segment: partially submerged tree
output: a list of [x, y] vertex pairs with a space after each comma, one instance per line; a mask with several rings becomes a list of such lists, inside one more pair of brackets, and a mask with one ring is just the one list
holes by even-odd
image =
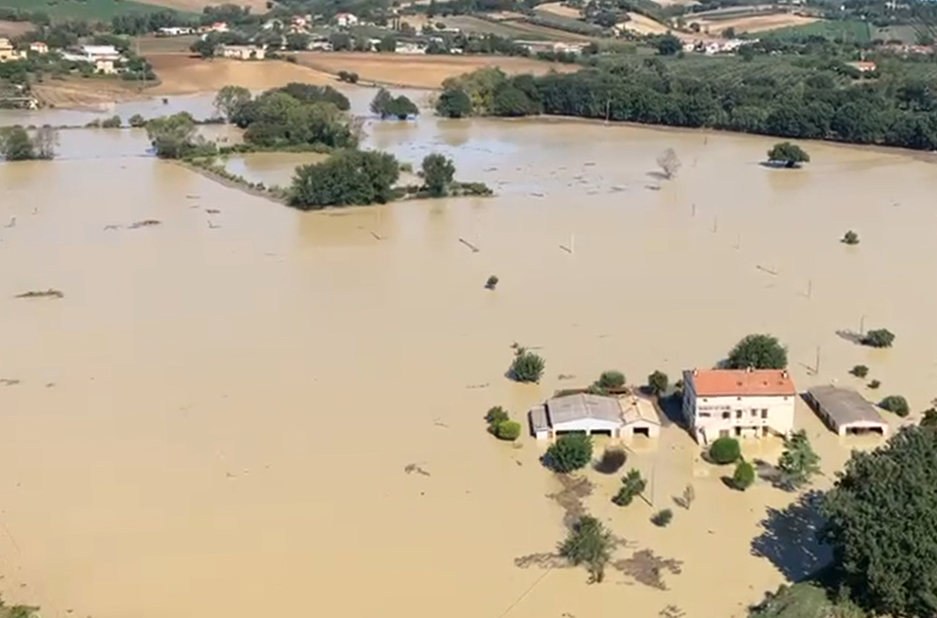
[[921, 427], [930, 428], [937, 428], [937, 407], [931, 407], [923, 412], [922, 417], [920, 424]]
[[767, 334], [751, 334], [741, 339], [729, 353], [725, 366], [730, 369], [782, 369], [786, 367], [788, 362], [786, 349], [779, 342], [777, 338]]
[[514, 380], [520, 382], [527, 382], [534, 383], [539, 382], [545, 367], [545, 362], [541, 356], [522, 347], [518, 347], [515, 353], [515, 357], [512, 363], [509, 373]]
[[803, 486], [810, 483], [811, 477], [820, 472], [819, 462], [820, 458], [813, 449], [810, 443], [805, 430], [797, 430], [785, 439], [785, 448], [778, 462], [778, 468], [781, 474], [781, 483], [790, 489], [798, 489]]
[[403, 95], [396, 97], [382, 87], [375, 96], [370, 105], [370, 109], [373, 113], [378, 115], [383, 119], [390, 117], [394, 117], [403, 120], [412, 115], [414, 116], [419, 114], [419, 109], [410, 99]]
[[879, 348], [891, 347], [896, 336], [887, 329], [875, 329], [869, 331], [861, 340], [862, 345]]
[[631, 469], [626, 476], [622, 478], [622, 486], [616, 495], [612, 498], [612, 502], [619, 506], [626, 506], [631, 504], [634, 498], [642, 493], [646, 487], [647, 483], [641, 476], [637, 469]]
[[590, 516], [583, 516], [572, 527], [567, 538], [559, 545], [559, 554], [570, 562], [573, 566], [585, 565], [590, 575], [589, 583], [600, 583], [604, 578], [604, 570], [611, 558], [611, 553], [615, 545], [613, 537], [600, 521]]
[[488, 277], [484, 288], [491, 290], [495, 289], [499, 282], [499, 278], [495, 275], [492, 275]]
[[648, 376], [648, 388], [651, 393], [658, 396], [667, 391], [669, 380], [667, 375], [659, 370], [656, 370]]
[[230, 121], [242, 106], [251, 101], [252, 96], [249, 90], [241, 86], [232, 85], [228, 85], [221, 88], [218, 92], [214, 100], [214, 107], [217, 113]]
[[622, 372], [615, 370], [609, 370], [603, 372], [595, 383], [594, 385], [599, 389], [613, 389], [622, 388], [625, 384], [626, 380], [625, 376]]
[[753, 484], [755, 479], [755, 472], [753, 466], [749, 463], [743, 460], [738, 463], [734, 472], [732, 479], [732, 486], [741, 491], [745, 490]]
[[136, 128], [140, 128], [145, 127], [147, 121], [142, 115], [138, 114], [134, 114], [129, 118], [128, 123], [130, 127]]
[[472, 102], [468, 94], [460, 89], [453, 89], [451, 90], [445, 90], [439, 97], [436, 104], [436, 113], [441, 116], [449, 118], [462, 118], [472, 115]]
[[709, 457], [713, 463], [724, 465], [734, 463], [741, 458], [741, 450], [738, 440], [730, 437], [720, 437], [713, 441], [709, 450]]
[[432, 197], [442, 197], [448, 194], [450, 184], [452, 183], [455, 172], [455, 167], [452, 160], [441, 154], [435, 153], [428, 155], [423, 159], [422, 168], [424, 183], [427, 191]]
[[820, 539], [832, 545], [834, 557], [831, 572], [833, 583], [871, 614], [923, 618], [937, 615], [937, 535], [933, 532], [937, 511], [937, 431], [916, 427], [904, 427], [886, 445], [871, 452], [854, 451], [834, 486], [824, 497], [819, 509], [826, 520]]
[[854, 245], [859, 244], [860, 240], [858, 234], [852, 230], [848, 230], [844, 235], [840, 242], [849, 245]]
[[892, 395], [885, 397], [878, 406], [901, 417], [906, 417], [910, 412], [910, 407], [905, 397], [897, 395]]
[[657, 157], [657, 162], [666, 178], [669, 179], [675, 178], [682, 164], [673, 148], [669, 148]]
[[593, 444], [590, 437], [586, 434], [574, 433], [559, 436], [548, 448], [544, 456], [543, 463], [554, 472], [567, 473], [585, 467], [591, 461]]
[[198, 145], [196, 124], [193, 117], [188, 112], [181, 112], [176, 114], [152, 119], [146, 125], [147, 134], [159, 158], [178, 159], [186, 156], [196, 149]]
[[671, 521], [673, 517], [673, 513], [671, 509], [663, 509], [655, 514], [651, 518], [651, 522], [655, 525], [659, 527], [666, 527]]
[[321, 163], [297, 167], [289, 197], [290, 205], [306, 210], [354, 204], [361, 205], [377, 203], [385, 203], [391, 199], [393, 186], [399, 176], [399, 165], [395, 157], [388, 153], [368, 151], [348, 150], [339, 152]]
[[849, 372], [854, 376], [860, 378], [865, 378], [868, 374], [869, 370], [867, 366], [863, 365], [855, 365]]
[[783, 164], [784, 167], [791, 168], [797, 167], [802, 163], [810, 162], [810, 156], [801, 148], [797, 145], [789, 142], [782, 142], [776, 144], [767, 152], [768, 162]]
[[10, 127], [5, 127], [0, 130], [0, 153], [6, 161], [14, 161], [29, 160], [38, 158], [33, 144], [27, 132], [22, 126], [17, 125]]

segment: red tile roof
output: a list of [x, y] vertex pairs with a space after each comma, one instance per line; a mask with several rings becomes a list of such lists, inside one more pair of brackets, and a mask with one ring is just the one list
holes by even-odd
[[769, 396], [796, 395], [796, 389], [787, 370], [694, 370], [686, 372], [686, 379], [692, 380], [693, 386], [697, 396], [709, 397], [716, 396]]

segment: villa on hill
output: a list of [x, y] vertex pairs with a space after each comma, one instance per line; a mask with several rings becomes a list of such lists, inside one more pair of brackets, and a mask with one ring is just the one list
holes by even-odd
[[655, 437], [659, 434], [661, 424], [655, 408], [649, 400], [632, 395], [617, 397], [596, 395], [587, 393], [577, 393], [553, 398], [530, 410], [528, 414], [532, 433], [539, 439], [552, 439], [567, 433], [601, 434], [628, 440], [637, 435]]
[[683, 413], [694, 437], [700, 443], [705, 444], [720, 437], [761, 437], [771, 434], [785, 436], [793, 430], [794, 409], [797, 392], [787, 370], [766, 369], [726, 370], [719, 369], [709, 370], [694, 369], [683, 372], [684, 384]]

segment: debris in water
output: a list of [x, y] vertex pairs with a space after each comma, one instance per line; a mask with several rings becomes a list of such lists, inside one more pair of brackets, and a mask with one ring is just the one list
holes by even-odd
[[161, 224], [161, 221], [157, 220], [149, 219], [136, 222], [127, 227], [130, 229], [134, 229], [153, 226]]
[[476, 253], [480, 251], [477, 247], [463, 238], [459, 237], [459, 242], [465, 245], [471, 249], [474, 253]]
[[51, 288], [43, 291], [29, 291], [16, 295], [15, 298], [63, 298], [64, 294], [58, 290]]
[[206, 213], [211, 214], [219, 214], [220, 212], [220, 210], [216, 209], [206, 209]]
[[0, 378], [0, 385], [7, 386], [12, 386], [16, 385], [20, 383], [19, 379]]
[[112, 225], [107, 225], [102, 229], [105, 231], [114, 230], [118, 230], [123, 226], [116, 225], [110, 224]]
[[485, 383], [481, 384], [474, 384], [466, 386], [467, 389], [476, 389], [487, 388], [489, 385], [489, 383]]
[[421, 475], [426, 476], [431, 476], [430, 473], [425, 470], [415, 463], [412, 463], [405, 466], [404, 470], [406, 474], [411, 474], [415, 472]]
[[559, 374], [558, 379], [559, 380], [567, 380], [574, 379], [576, 376], [572, 374]]

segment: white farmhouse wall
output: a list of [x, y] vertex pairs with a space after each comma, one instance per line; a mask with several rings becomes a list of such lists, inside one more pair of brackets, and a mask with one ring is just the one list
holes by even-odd
[[596, 419], [587, 419], [579, 419], [562, 423], [557, 423], [553, 425], [554, 432], [584, 432], [589, 433], [597, 431], [610, 431], [613, 436], [617, 436], [621, 423]]
[[787, 435], [793, 430], [795, 399], [797, 395], [775, 396], [736, 396], [698, 397], [689, 386], [685, 391], [684, 404], [684, 413], [698, 441], [709, 442], [723, 435], [733, 437], [762, 436], [766, 426], [770, 432]]

